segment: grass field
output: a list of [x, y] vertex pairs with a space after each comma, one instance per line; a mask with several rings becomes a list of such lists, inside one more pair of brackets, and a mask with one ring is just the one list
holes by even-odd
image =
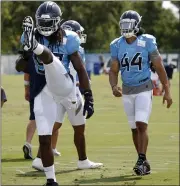
[[[55, 159], [56, 174], [57, 180], [61, 185], [115, 185], [179, 185], [179, 80], [179, 75], [176, 73], [172, 83], [172, 94], [174, 102], [171, 109], [167, 109], [162, 104], [162, 97], [154, 97], [153, 104], [153, 109], [149, 124], [149, 135], [150, 139], [148, 153], [147, 155], [152, 167], [152, 174], [147, 176], [142, 177], [134, 176], [132, 170], [137, 158], [137, 156], [131, 138], [131, 134], [123, 108], [121, 99], [112, 96], [108, 81], [108, 76], [94, 76], [92, 80], [92, 87], [94, 91], [95, 103], [95, 113], [93, 117], [87, 121], [86, 133], [87, 149], [88, 156], [90, 160], [104, 163], [104, 167], [96, 170], [76, 170], [77, 158], [77, 154], [73, 142], [73, 130], [67, 119], [61, 129], [58, 145], [57, 149], [61, 152], [62, 156]], [[45, 183], [45, 178], [44, 173], [38, 172], [31, 168], [32, 161], [24, 160], [22, 150], [25, 139], [25, 130], [29, 115], [29, 111], [28, 102], [24, 101], [23, 76], [2, 76], [2, 84], [5, 89], [8, 96], [8, 101], [4, 106], [2, 112], [2, 185], [8, 184], [25, 185], [41, 185]], [[33, 143], [33, 155], [35, 156], [38, 148], [37, 135], [34, 136]]]

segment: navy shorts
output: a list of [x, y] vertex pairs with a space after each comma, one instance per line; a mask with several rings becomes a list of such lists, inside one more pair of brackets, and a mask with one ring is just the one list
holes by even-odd
[[29, 120], [35, 120], [34, 109], [33, 111], [34, 107], [34, 99], [32, 99], [32, 101], [31, 99], [29, 103], [30, 109], [30, 113]]

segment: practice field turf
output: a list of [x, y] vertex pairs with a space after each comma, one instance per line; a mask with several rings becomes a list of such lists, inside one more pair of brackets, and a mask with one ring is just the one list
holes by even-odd
[[[86, 130], [87, 153], [90, 160], [104, 163], [104, 168], [93, 170], [77, 170], [77, 154], [73, 142], [73, 130], [67, 119], [61, 129], [57, 148], [63, 156], [55, 158], [56, 176], [58, 182], [62, 185], [79, 185], [83, 184], [96, 185], [169, 185], [179, 185], [179, 95], [179, 87], [178, 74], [175, 74], [172, 84], [172, 91], [173, 103], [172, 108], [168, 110], [162, 104], [162, 97], [154, 97], [153, 104], [153, 109], [149, 124], [149, 147], [147, 156], [151, 164], [152, 170], [152, 174], [147, 176], [141, 177], [133, 175], [132, 169], [137, 159], [137, 156], [132, 142], [130, 129], [122, 106], [121, 98], [117, 98], [113, 97], [108, 81], [108, 76], [93, 76], [92, 81], [92, 85], [95, 101], [95, 113], [93, 117], [87, 121]], [[29, 115], [29, 110], [28, 103], [24, 99], [23, 76], [2, 76], [2, 84], [6, 91], [8, 97], [8, 101], [4, 106], [2, 112], [2, 185], [8, 184], [25, 185], [41, 185], [45, 183], [45, 178], [44, 173], [38, 172], [31, 168], [32, 161], [28, 160], [24, 160], [22, 149], [25, 139], [25, 131]], [[34, 136], [33, 143], [33, 154], [35, 157], [38, 146], [37, 135]]]

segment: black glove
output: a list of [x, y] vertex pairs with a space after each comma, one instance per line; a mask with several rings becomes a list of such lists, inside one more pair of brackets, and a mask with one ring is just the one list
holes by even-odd
[[15, 60], [16, 65], [15, 63], [15, 68], [18, 72], [22, 72], [21, 71], [26, 73], [26, 72], [28, 65], [28, 61], [32, 54], [33, 53], [31, 53], [24, 51], [21, 50], [17, 52], [20, 54], [20, 55], [16, 61]]
[[[84, 90], [84, 98], [85, 100], [83, 113], [84, 117], [86, 115], [86, 119], [90, 118], [93, 114], [94, 112], [94, 107], [93, 109], [94, 104], [93, 101], [94, 103], [92, 92], [91, 90]], [[87, 116], [86, 113], [87, 111]]]

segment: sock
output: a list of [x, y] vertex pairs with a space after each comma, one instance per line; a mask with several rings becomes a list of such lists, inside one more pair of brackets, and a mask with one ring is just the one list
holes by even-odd
[[141, 153], [139, 153], [139, 159], [143, 160], [144, 162], [146, 159], [146, 155]]
[[47, 180], [51, 179], [55, 180], [53, 181], [56, 182], [55, 171], [54, 165], [53, 165], [49, 167], [44, 167], [44, 170]]
[[38, 43], [37, 47], [32, 51], [37, 55], [38, 55], [42, 54], [44, 50], [44, 46]]
[[28, 147], [32, 148], [32, 145], [30, 143], [26, 142], [25, 141], [25, 145], [30, 146]]

